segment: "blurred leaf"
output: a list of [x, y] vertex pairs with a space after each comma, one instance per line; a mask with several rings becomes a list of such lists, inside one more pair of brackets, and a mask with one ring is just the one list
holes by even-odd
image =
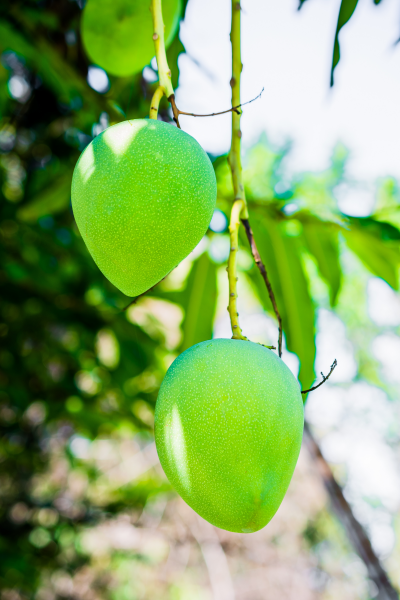
[[310, 252], [315, 258], [321, 275], [328, 285], [330, 290], [330, 301], [332, 308], [335, 304], [341, 283], [342, 273], [339, 258], [339, 252], [338, 233], [337, 228], [329, 224], [321, 224], [323, 223], [313, 222], [303, 223], [303, 232], [307, 247]]
[[52, 46], [42, 39], [36, 37], [34, 46], [28, 41], [29, 37], [24, 35], [19, 32], [6, 21], [0, 21], [0, 52], [8, 51], [12, 51], [23, 57], [26, 62], [60, 98], [60, 101], [70, 103], [78, 94], [86, 99], [88, 103], [99, 104], [101, 98], [92, 91], [83, 78], [65, 62]]
[[108, 106], [113, 109], [116, 113], [120, 115], [125, 119], [127, 118], [127, 116], [125, 112], [119, 104], [113, 100], [108, 100]]
[[[317, 217], [322, 221], [328, 221], [342, 225], [345, 223], [344, 215], [339, 211], [333, 191], [336, 186], [342, 181], [346, 162], [348, 155], [348, 150], [341, 144], [337, 144], [334, 150], [329, 168], [321, 172], [314, 173], [308, 172], [300, 174], [296, 179], [293, 192], [293, 203], [299, 205], [299, 208]], [[304, 218], [309, 219], [309, 215], [307, 213]], [[296, 216], [301, 218], [299, 212]]]
[[71, 188], [72, 172], [68, 172], [59, 178], [42, 192], [37, 194], [26, 204], [17, 211], [17, 216], [19, 220], [32, 223], [36, 221], [41, 217], [54, 214], [62, 211], [68, 207], [70, 200]]
[[340, 8], [335, 36], [334, 44], [333, 57], [331, 71], [331, 81], [330, 85], [333, 86], [334, 82], [334, 71], [336, 67], [340, 60], [340, 55], [339, 34], [341, 30], [347, 23], [352, 16], [358, 4], [358, 0], [342, 0]]
[[[284, 223], [277, 222], [253, 212], [250, 217], [255, 239], [262, 259], [266, 267], [276, 298], [278, 306], [282, 319], [288, 350], [297, 354], [300, 360], [300, 371], [299, 378], [303, 387], [309, 386], [314, 380], [315, 342], [315, 308], [309, 293], [307, 280], [305, 276], [300, 258], [299, 238], [286, 233]], [[272, 309], [264, 283], [259, 273], [254, 270], [252, 276], [260, 297], [267, 309], [272, 313]]]
[[351, 228], [355, 227], [360, 228], [371, 233], [381, 240], [384, 241], [400, 241], [400, 232], [398, 228], [387, 222], [378, 220], [373, 217], [361, 217], [359, 218], [353, 217], [350, 218]]
[[180, 303], [185, 312], [185, 317], [183, 327], [183, 339], [181, 347], [182, 351], [199, 342], [211, 339], [213, 331], [213, 323], [216, 307], [217, 285], [217, 276], [216, 278], [217, 266], [210, 259], [207, 253], [203, 253], [199, 259], [195, 261], [187, 281], [187, 285], [180, 299]]
[[398, 243], [392, 242], [384, 242], [374, 233], [366, 228], [355, 225], [350, 230], [342, 232], [348, 246], [361, 260], [368, 269], [375, 275], [383, 279], [393, 288], [397, 290], [399, 287], [399, 280], [398, 273], [400, 265], [400, 247]]
[[397, 181], [393, 178], [390, 177], [383, 180], [378, 189], [378, 194], [377, 205], [374, 214], [371, 216], [377, 221], [387, 223], [400, 230], [400, 193]]

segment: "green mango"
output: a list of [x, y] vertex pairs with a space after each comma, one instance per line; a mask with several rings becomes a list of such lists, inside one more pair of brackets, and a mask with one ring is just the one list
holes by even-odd
[[300, 452], [304, 421], [304, 413], [299, 384], [285, 363], [272, 351], [255, 343], [237, 340], [216, 339], [194, 345], [179, 356], [170, 367], [160, 389], [155, 412], [155, 439], [160, 462], [170, 482], [185, 501], [202, 517], [217, 527], [235, 532], [248, 533], [261, 529], [271, 520], [281, 503], [289, 485]]
[[[84, 48], [92, 61], [113, 75], [126, 77], [140, 72], [151, 60], [155, 54], [153, 36], [153, 25], [152, 14], [150, 10], [151, 0], [88, 0], [82, 15], [81, 31]], [[166, 47], [172, 42], [178, 28], [181, 11], [181, 0], [163, 0], [162, 5]]]
[[75, 167], [72, 183], [72, 207], [79, 230], [95, 262], [106, 277], [127, 296], [138, 296], [158, 283], [192, 251], [207, 231], [216, 203], [216, 182], [214, 170], [208, 156], [194, 138], [172, 125], [157, 120], [140, 119], [117, 124], [107, 129], [95, 138], [82, 153]]

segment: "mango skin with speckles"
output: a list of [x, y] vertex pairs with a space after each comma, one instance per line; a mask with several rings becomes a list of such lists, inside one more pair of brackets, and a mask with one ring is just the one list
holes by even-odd
[[216, 339], [197, 344], [184, 352], [172, 363], [161, 386], [155, 410], [155, 439], [160, 462], [170, 482], [185, 501], [202, 517], [219, 528], [234, 532], [251, 533], [263, 528], [272, 518], [278, 509], [290, 483], [300, 451], [304, 422], [304, 413], [299, 384], [283, 361], [269, 349], [251, 342], [225, 339]]
[[[139, 72], [149, 63], [155, 54], [152, 14], [150, 10], [151, 0], [88, 0], [82, 14], [81, 28], [83, 44], [86, 52], [92, 61], [113, 75], [126, 77]], [[163, 18], [165, 26], [165, 38], [166, 48], [170, 45], [179, 25], [179, 20], [181, 12], [181, 0], [163, 0], [162, 5]]]
[[135, 297], [150, 289], [168, 274], [194, 249], [206, 232], [214, 211], [216, 200], [216, 179], [212, 165], [207, 155], [195, 139], [170, 124], [156, 120], [138, 119], [117, 124], [105, 130], [86, 147], [75, 167], [72, 184], [72, 205], [76, 223], [90, 253], [103, 274], [127, 296]]

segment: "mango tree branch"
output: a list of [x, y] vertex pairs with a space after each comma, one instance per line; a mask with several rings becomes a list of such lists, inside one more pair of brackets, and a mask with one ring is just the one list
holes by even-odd
[[[231, 169], [234, 192], [234, 199], [243, 201], [244, 205], [241, 216], [243, 218], [248, 219], [248, 213], [243, 181], [241, 158], [241, 140], [242, 134], [240, 128], [241, 112], [232, 111], [232, 134], [231, 147], [228, 158], [229, 164]], [[232, 0], [231, 42], [232, 50], [232, 77], [230, 82], [232, 90], [232, 106], [235, 107], [241, 105], [240, 94], [240, 83], [242, 67], [241, 56], [241, 7], [239, 2]]]
[[242, 221], [250, 246], [253, 257], [267, 288], [268, 293], [278, 324], [278, 354], [280, 358], [282, 355], [282, 320], [278, 308], [274, 293], [265, 266], [262, 261], [256, 245], [251, 227], [248, 219], [242, 219]]
[[322, 479], [325, 487], [330, 498], [331, 504], [333, 509], [346, 531], [348, 537], [354, 548], [364, 563], [367, 568], [369, 577], [376, 585], [378, 589], [377, 599], [381, 600], [399, 600], [398, 593], [392, 585], [378, 557], [374, 551], [370, 541], [364, 529], [355, 517], [349, 504], [345, 498], [341, 487], [336, 480], [329, 465], [324, 458], [318, 445], [307, 423], [305, 423], [304, 438], [308, 449], [313, 459], [318, 472]]

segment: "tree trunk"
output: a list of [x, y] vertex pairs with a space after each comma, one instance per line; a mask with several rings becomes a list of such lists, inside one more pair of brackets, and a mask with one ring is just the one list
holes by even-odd
[[378, 589], [378, 596], [379, 600], [399, 600], [398, 592], [393, 587], [378, 557], [373, 550], [371, 543], [364, 529], [355, 517], [349, 504], [345, 498], [341, 487], [336, 481], [329, 465], [324, 458], [318, 445], [308, 425], [305, 424], [304, 438], [308, 449], [313, 459], [327, 491], [329, 495], [332, 506], [337, 516], [344, 527], [348, 537], [357, 553], [363, 561], [367, 568], [370, 579], [375, 583]]

